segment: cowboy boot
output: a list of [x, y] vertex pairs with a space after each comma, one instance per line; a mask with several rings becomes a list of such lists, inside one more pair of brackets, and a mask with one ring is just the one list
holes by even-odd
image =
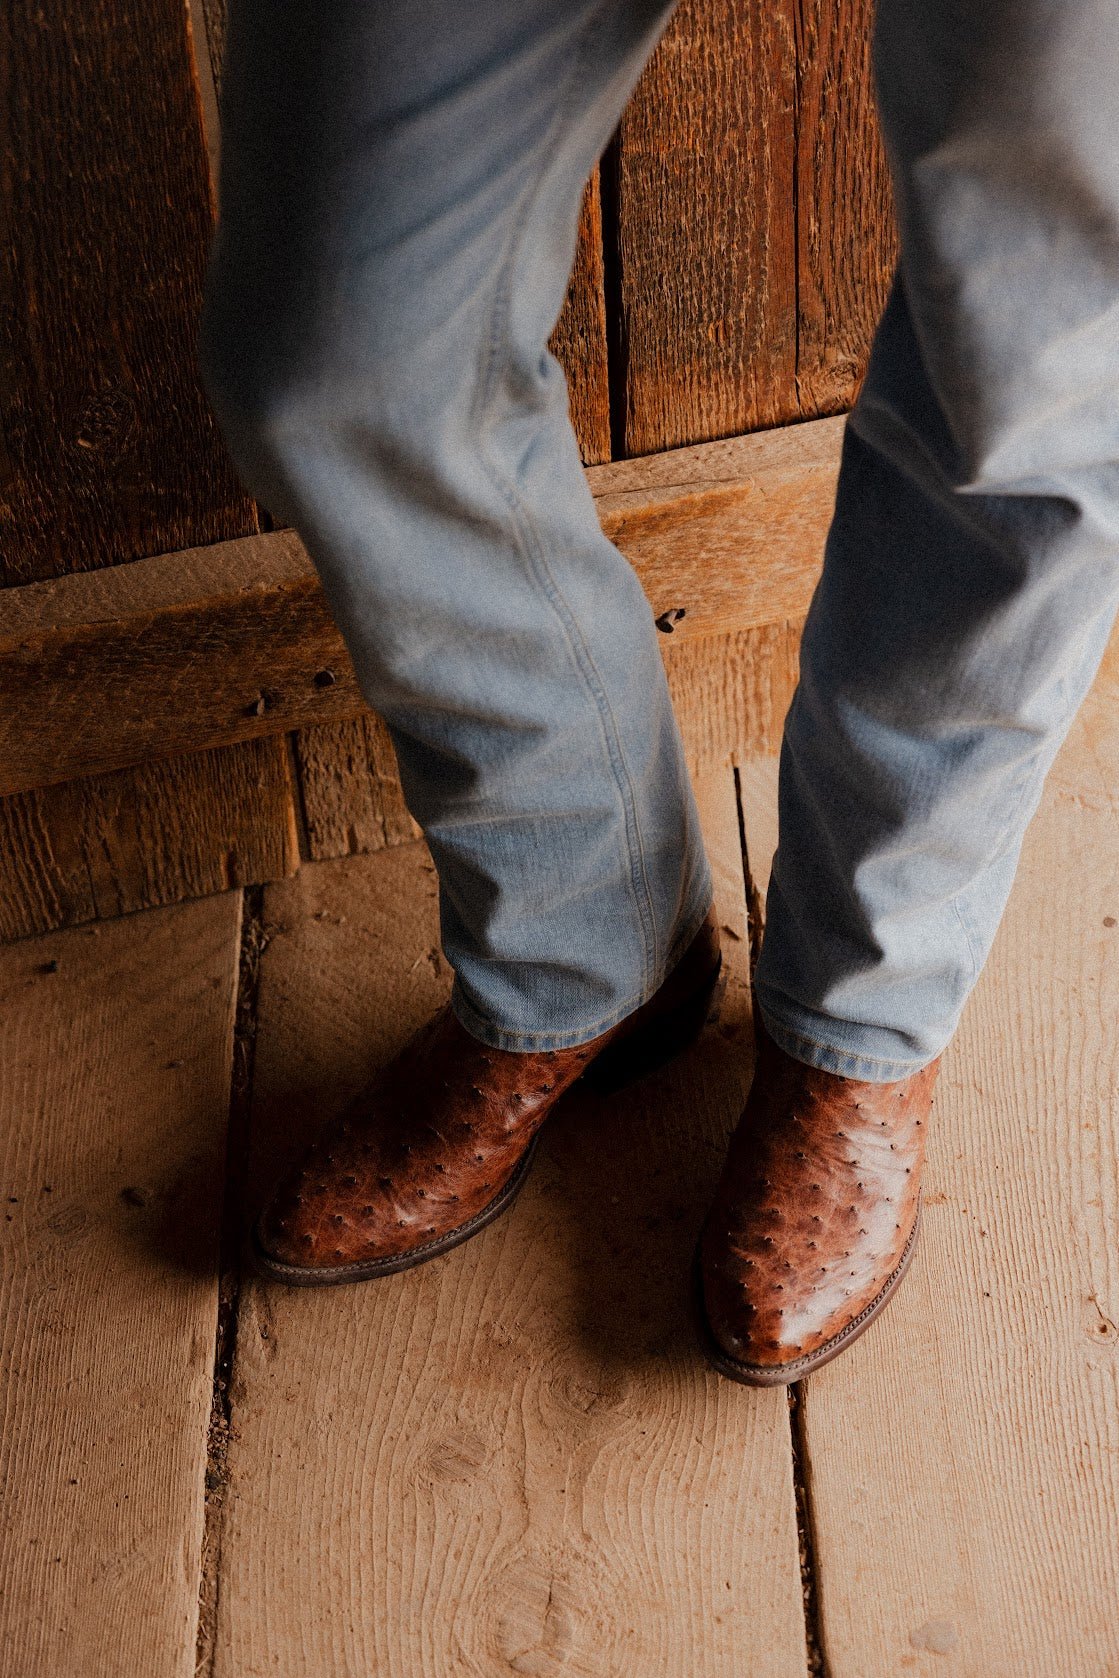
[[917, 1237], [926, 1128], [940, 1057], [910, 1076], [888, 1083], [863, 1082], [814, 1068], [787, 1055], [771, 1040], [755, 1010], [757, 1057], [754, 1080], [696, 1251], [696, 1307], [707, 1357], [720, 1372], [747, 1385], [766, 1386], [796, 1382], [837, 1355], [868, 1327], [894, 1294], [911, 1259]]
[[437, 1256], [479, 1232], [509, 1206], [525, 1182], [541, 1127], [563, 1094], [580, 1078], [606, 1094], [661, 1066], [694, 1038], [719, 1002], [721, 957], [714, 909], [656, 993], [632, 1014], [590, 1042], [572, 1048], [524, 1053], [492, 1048], [467, 1032], [446, 1004], [407, 1044], [367, 1090], [313, 1144], [300, 1167], [281, 1184], [257, 1222], [252, 1240], [255, 1265], [270, 1278], [298, 1285], [336, 1284], [388, 1275]]

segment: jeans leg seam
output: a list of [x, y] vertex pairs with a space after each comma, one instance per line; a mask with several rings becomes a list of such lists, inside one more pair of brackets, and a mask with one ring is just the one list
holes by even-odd
[[[637, 821], [633, 785], [615, 717], [592, 656], [573, 613], [552, 572], [526, 506], [496, 464], [480, 449], [482, 465], [512, 514], [512, 526], [516, 541], [559, 621], [578, 672], [595, 705], [612, 778], [622, 806], [629, 863], [629, 886], [642, 926], [645, 943], [644, 986], [659, 966], [659, 938], [642, 838]], [[479, 417], [494, 396], [503, 326], [507, 319], [512, 274], [528, 217], [546, 176], [546, 166], [539, 169], [514, 218], [496, 290], [488, 337], [482, 352], [474, 411]], [[578, 74], [608, 8], [609, 0], [604, 0], [588, 20], [572, 55], [570, 70], [544, 144], [558, 134], [569, 114]]]

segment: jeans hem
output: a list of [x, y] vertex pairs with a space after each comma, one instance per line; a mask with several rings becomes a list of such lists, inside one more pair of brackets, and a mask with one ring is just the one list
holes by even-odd
[[606, 1016], [591, 1024], [560, 1031], [527, 1031], [498, 1025], [477, 1010], [464, 994], [457, 976], [453, 984], [450, 1005], [453, 1013], [465, 1030], [490, 1047], [511, 1052], [543, 1052], [576, 1047], [591, 1041], [621, 1022], [651, 998], [665, 981], [700, 929], [713, 904], [713, 891], [709, 875], [704, 875], [705, 890], [701, 897], [702, 908], [682, 922], [659, 974], [651, 983]]
[[766, 1010], [755, 994], [755, 1003], [766, 1031], [776, 1045], [792, 1058], [817, 1069], [862, 1082], [885, 1083], [903, 1080], [922, 1070], [934, 1060], [942, 1050], [924, 1058], [892, 1059], [861, 1053], [822, 1041], [819, 1037], [810, 1036], [780, 1022]]

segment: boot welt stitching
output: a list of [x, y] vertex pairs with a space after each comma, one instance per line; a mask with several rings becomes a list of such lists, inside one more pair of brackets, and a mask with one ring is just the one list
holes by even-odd
[[433, 1249], [448, 1250], [460, 1240], [464, 1240], [478, 1225], [494, 1217], [519, 1191], [528, 1172], [538, 1141], [539, 1132], [531, 1141], [507, 1182], [497, 1194], [465, 1222], [447, 1231], [443, 1235], [400, 1253], [379, 1259], [355, 1260], [343, 1265], [325, 1266], [304, 1266], [285, 1263], [270, 1256], [254, 1229], [253, 1242], [257, 1254], [276, 1276], [283, 1274], [302, 1277], [321, 1277], [326, 1280], [348, 1276], [360, 1270], [371, 1276], [377, 1274], [377, 1267], [386, 1266], [386, 1273], [393, 1273], [388, 1267], [405, 1268], [413, 1262], [418, 1262]]

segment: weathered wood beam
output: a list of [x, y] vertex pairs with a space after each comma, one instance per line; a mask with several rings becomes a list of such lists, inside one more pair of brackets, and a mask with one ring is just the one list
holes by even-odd
[[[365, 709], [350, 661], [327, 607], [314, 569], [296, 533], [286, 529], [31, 584], [0, 592], [0, 796], [165, 757], [356, 716]], [[604, 527], [637, 569], [656, 615], [673, 614], [673, 645], [799, 622], [814, 587], [833, 499], [842, 420], [824, 421], [587, 469]]]

